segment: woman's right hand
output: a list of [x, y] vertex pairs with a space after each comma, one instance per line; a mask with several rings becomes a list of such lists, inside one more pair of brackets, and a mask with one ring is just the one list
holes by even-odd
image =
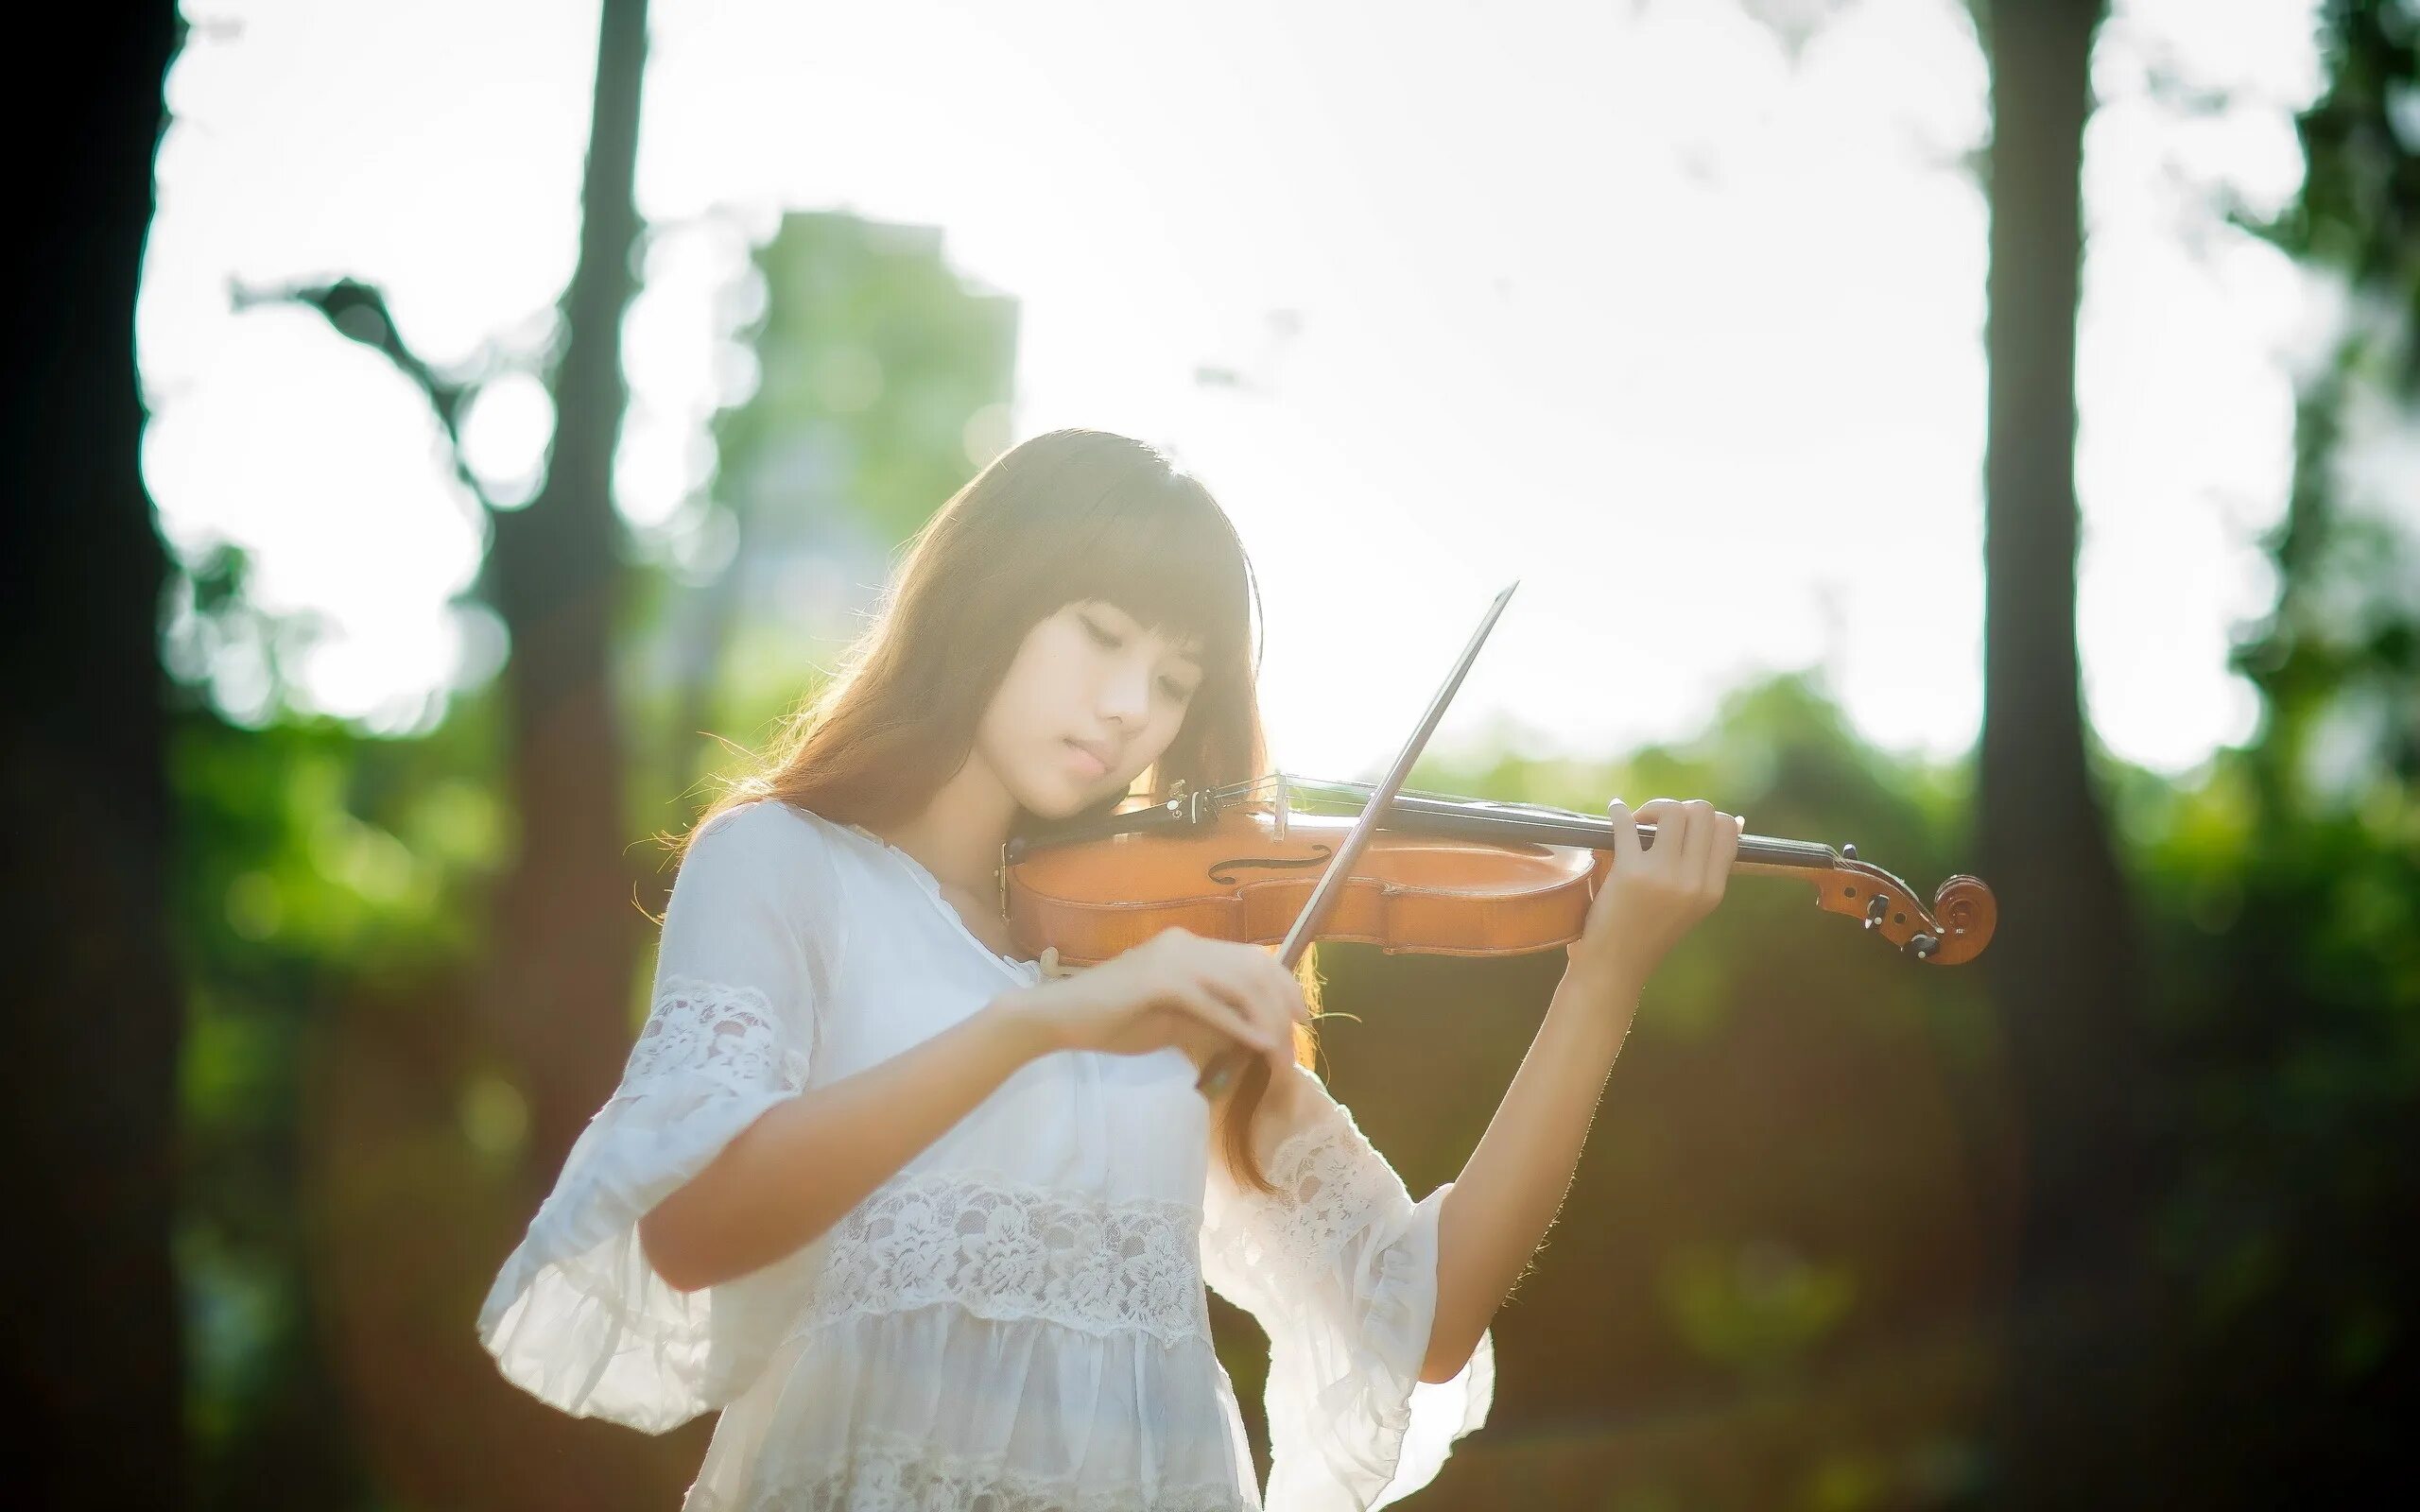
[[1132, 1056], [1172, 1046], [1185, 1050], [1198, 1065], [1235, 1046], [1268, 1057], [1277, 1071], [1293, 1061], [1292, 1025], [1310, 1022], [1301, 984], [1274, 954], [1259, 946], [1203, 937], [1174, 927], [1100, 964], [1040, 985], [1023, 993], [1018, 1007], [1050, 1046]]

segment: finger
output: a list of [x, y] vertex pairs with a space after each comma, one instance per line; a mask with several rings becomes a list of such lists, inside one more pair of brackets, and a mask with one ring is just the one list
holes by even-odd
[[1687, 867], [1686, 874], [1693, 879], [1703, 876], [1707, 858], [1715, 846], [1718, 816], [1710, 801], [1702, 799], [1686, 800], [1680, 806], [1688, 831], [1683, 853]]
[[1170, 995], [1171, 1003], [1199, 1021], [1219, 1030], [1231, 1039], [1257, 1050], [1266, 1047], [1260, 1032], [1250, 1017], [1215, 991], [1200, 984], [1186, 983], [1178, 986]]
[[1249, 1027], [1249, 1036], [1244, 1041], [1245, 1048], [1265, 1056], [1274, 1056], [1288, 1040], [1285, 1032], [1272, 1026], [1269, 1008], [1257, 994], [1248, 989], [1238, 992], [1223, 983], [1211, 988], [1238, 1012]]
[[1199, 958], [1197, 975], [1201, 984], [1236, 1008], [1252, 1022], [1258, 1039], [1282, 1040], [1287, 1037], [1282, 1011], [1273, 999], [1270, 979], [1275, 959], [1260, 945], [1222, 940]]
[[1684, 853], [1687, 833], [1687, 813], [1678, 800], [1658, 797], [1639, 807], [1638, 819], [1654, 827], [1653, 840], [1647, 851], [1651, 866], [1668, 873]]
[[1627, 860], [1634, 863], [1641, 854], [1643, 849], [1636, 829], [1636, 819], [1623, 800], [1616, 797], [1607, 803], [1608, 821], [1612, 832], [1612, 848], [1615, 852], [1615, 865], [1617, 868]]
[[1251, 958], [1261, 954], [1257, 947], [1241, 945], [1234, 954], [1221, 954], [1207, 960], [1200, 978], [1203, 987], [1240, 1014], [1252, 1029], [1248, 1043], [1256, 1049], [1273, 1052], [1290, 1044], [1290, 1032], [1283, 1022], [1281, 1009], [1270, 999], [1261, 971], [1261, 962]]
[[1294, 1018], [1291, 977], [1271, 954], [1256, 946], [1245, 946], [1246, 954], [1236, 961], [1237, 971], [1233, 986], [1247, 1001], [1257, 1026], [1268, 1037], [1272, 1065], [1290, 1054]]
[[1267, 1022], [1281, 1040], [1290, 1044], [1292, 1026], [1311, 1022], [1303, 985], [1293, 971], [1285, 966], [1276, 952], [1254, 944], [1241, 944], [1234, 955], [1238, 988], [1249, 991], [1255, 1002], [1266, 1006], [1269, 1016]]
[[1205, 1066], [1219, 1056], [1232, 1052], [1236, 1046], [1230, 1036], [1200, 1022], [1191, 1014], [1179, 1009], [1154, 1009], [1153, 1034], [1167, 1044], [1181, 1051], [1198, 1067]]
[[1687, 828], [1686, 842], [1683, 850], [1681, 877], [1686, 885], [1701, 893], [1704, 891], [1718, 840], [1718, 828], [1726, 826], [1708, 799], [1688, 799], [1681, 805]]
[[[1210, 999], [1244, 1023], [1240, 1050], [1267, 1060], [1270, 1075], [1291, 1061], [1296, 1040], [1283, 1025], [1283, 1005], [1271, 998], [1258, 970], [1229, 975], [1236, 967], [1256, 968], [1270, 959], [1256, 946], [1239, 946], [1239, 951], [1251, 951], [1262, 960], [1236, 960], [1236, 955], [1214, 954], [1202, 963], [1202, 974], [1195, 985], [1205, 999]], [[1214, 1054], [1195, 1086], [1214, 1102], [1234, 1084], [1240, 1062]]]
[[1713, 899], [1719, 901], [1726, 888], [1728, 879], [1736, 862], [1742, 832], [1742, 821], [1737, 817], [1718, 811], [1714, 816], [1712, 842], [1708, 849], [1705, 870], [1703, 874], [1703, 890]]

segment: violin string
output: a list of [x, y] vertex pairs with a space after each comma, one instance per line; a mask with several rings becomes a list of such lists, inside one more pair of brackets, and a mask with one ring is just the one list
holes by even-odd
[[[1304, 792], [1338, 792], [1364, 798], [1375, 789], [1374, 783], [1349, 780], [1327, 780], [1294, 778], [1283, 773], [1272, 773], [1210, 790], [1211, 799], [1221, 801], [1253, 795], [1283, 782]], [[1467, 807], [1532, 814], [1555, 818], [1602, 822], [1601, 817], [1553, 805], [1519, 800], [1475, 799], [1464, 796], [1406, 787], [1397, 796], [1423, 799]]]
[[[1607, 834], [1612, 833], [1610, 818], [1553, 805], [1525, 801], [1475, 799], [1463, 796], [1406, 788], [1396, 798], [1436, 801], [1465, 810], [1484, 809], [1508, 817], [1531, 817], [1553, 823], [1571, 824]], [[1251, 797], [1282, 784], [1305, 795], [1339, 793], [1365, 799], [1375, 788], [1374, 783], [1350, 780], [1304, 779], [1279, 771], [1209, 790], [1215, 803]], [[1839, 860], [1829, 846], [1815, 842], [1754, 837], [1759, 859], [1781, 863], [1828, 868]]]

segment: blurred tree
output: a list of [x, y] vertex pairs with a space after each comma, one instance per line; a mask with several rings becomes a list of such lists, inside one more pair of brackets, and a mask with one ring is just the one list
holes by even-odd
[[2420, 1400], [2420, 1280], [2399, 1233], [2420, 1198], [2407, 1153], [2420, 1143], [2420, 573], [2409, 524], [2409, 441], [2420, 419], [2420, 10], [2395, 0], [2330, 0], [2316, 12], [2325, 87], [2297, 121], [2306, 174], [2293, 202], [2260, 230], [2341, 296], [2321, 359], [2299, 381], [2293, 476], [2283, 517], [2266, 541], [2278, 586], [2273, 610], [2239, 641], [2233, 662], [2260, 694], [2263, 720], [2252, 746], [2224, 755], [2208, 788], [2157, 828], [2149, 857], [2163, 884], [2170, 971], [2166, 1109], [2174, 1177], [2161, 1213], [2167, 1441], [2176, 1499], [2205, 1507], [2409, 1501], [2414, 1480], [2404, 1441]]
[[[366, 1461], [390, 1493], [425, 1505], [585, 1508], [660, 1502], [697, 1463], [697, 1445], [568, 1418], [499, 1383], [471, 1327], [488, 1280], [616, 1078], [631, 1041], [631, 982], [646, 921], [631, 895], [646, 870], [625, 845], [628, 744], [615, 668], [631, 570], [610, 481], [627, 399], [619, 351], [640, 230], [632, 183], [648, 36], [646, 0], [601, 0], [579, 255], [561, 306], [550, 380], [557, 420], [542, 483], [525, 507], [490, 497], [455, 448], [458, 471], [493, 531], [474, 592], [497, 611], [510, 645], [497, 690], [458, 712], [441, 737], [400, 750], [354, 747], [339, 791], [302, 784], [302, 811], [257, 803], [230, 816], [249, 837], [274, 841], [296, 830], [301, 861], [347, 868], [313, 888], [285, 889], [273, 864], [198, 883], [245, 922], [285, 912], [279, 944], [325, 977], [295, 994], [307, 1007], [258, 1075], [292, 1110], [293, 1144], [270, 1151], [302, 1217], [270, 1263], [300, 1262], [325, 1365], [344, 1391]], [[450, 437], [478, 383], [503, 364], [492, 351], [461, 371], [439, 371], [410, 350], [376, 287], [345, 280], [237, 297], [308, 302], [340, 334], [380, 351], [422, 388]], [[291, 905], [347, 908], [354, 881], [375, 888], [351, 945], [313, 950]], [[266, 1394], [229, 1452], [237, 1464], [306, 1424]], [[501, 801], [437, 773], [466, 747], [503, 767]], [[285, 746], [265, 740], [242, 762], [264, 782], [299, 775]], [[192, 777], [230, 755], [206, 729], [198, 732]], [[413, 910], [431, 885], [449, 890], [452, 909]], [[460, 865], [464, 836], [482, 846], [487, 867]], [[230, 973], [256, 989], [262, 961]]]
[[237, 289], [237, 304], [286, 299], [314, 306], [339, 333], [379, 351], [423, 390], [451, 440], [457, 475], [480, 502], [493, 534], [473, 590], [497, 611], [510, 642], [504, 672], [508, 779], [517, 828], [510, 867], [496, 888], [491, 954], [475, 989], [486, 1026], [511, 1057], [528, 1107], [525, 1184], [533, 1206], [615, 1078], [628, 1045], [627, 997], [642, 920], [631, 899], [638, 875], [623, 848], [627, 744], [612, 663], [628, 588], [627, 558], [611, 477], [628, 396], [620, 363], [621, 322], [634, 290], [633, 259], [641, 231], [633, 187], [648, 30], [648, 0], [602, 0], [579, 257], [562, 303], [561, 348], [550, 377], [556, 421], [542, 485], [525, 507], [494, 502], [460, 455], [458, 426], [479, 380], [495, 370], [497, 355], [484, 352], [468, 376], [441, 372], [410, 349], [378, 288], [351, 279], [269, 290]]
[[2000, 1173], [2014, 1249], [2005, 1421], [1998, 1441], [1999, 1493], [2014, 1506], [2138, 1502], [2143, 1324], [2136, 1233], [2147, 1190], [2134, 1087], [2142, 1071], [2143, 978], [2132, 909], [2088, 758], [2076, 632], [2075, 342], [2082, 246], [2080, 180], [2092, 45], [2103, 0], [1978, 3], [1992, 81], [1992, 138], [1985, 165], [1990, 218], [1985, 331], [1988, 397], [1985, 469], [1985, 700], [1978, 783], [1976, 870], [1996, 887], [2002, 928], [1981, 963], [2017, 1071], [2022, 1135], [2017, 1168]]
[[640, 231], [633, 186], [648, 28], [648, 0], [603, 0], [578, 260], [564, 298], [566, 337], [552, 386], [557, 421], [543, 485], [527, 509], [489, 513], [495, 530], [481, 579], [511, 639], [504, 675], [510, 717], [507, 757], [519, 844], [499, 891], [493, 951], [485, 974], [487, 1020], [510, 1051], [529, 1108], [525, 1172], [532, 1202], [552, 1181], [577, 1136], [615, 1082], [628, 1046], [627, 1002], [642, 921], [630, 902], [633, 868], [623, 845], [626, 744], [613, 665], [627, 576], [611, 476], [628, 395], [620, 363], [622, 319], [634, 289], [633, 256]]
[[2264, 232], [2283, 249], [2341, 282], [2347, 296], [2346, 319], [2328, 366], [2307, 381], [2298, 405], [2296, 472], [2286, 515], [2267, 543], [2278, 572], [2279, 598], [2265, 627], [2237, 649], [2234, 661], [2260, 691], [2268, 716], [2255, 769], [2264, 813], [2281, 816], [2301, 803], [2358, 801], [2364, 778], [2420, 783], [2420, 575], [2393, 516], [2407, 476], [2345, 477], [2347, 426], [2371, 433], [2413, 425], [2420, 394], [2420, 9], [2395, 0], [2331, 0], [2321, 9], [2321, 52], [2329, 71], [2326, 89], [2296, 123], [2307, 166], [2301, 194]]
[[[661, 792], [684, 787], [723, 753], [700, 737], [726, 719], [748, 724], [796, 699], [804, 645], [838, 646], [854, 638], [888, 576], [890, 555], [1010, 439], [1018, 317], [1014, 299], [972, 285], [945, 261], [940, 229], [878, 222], [842, 212], [791, 213], [752, 260], [759, 318], [742, 334], [758, 375], [752, 394], [714, 421], [717, 475], [707, 507], [719, 533], [719, 572], [687, 586], [666, 583], [668, 631], [657, 644], [644, 683], [674, 698]], [[763, 639], [737, 648], [742, 634]]]
[[9, 325], [5, 438], [8, 586], [0, 594], [0, 647], [13, 685], [0, 754], [0, 799], [15, 860], [10, 920], [24, 946], [11, 976], [7, 1132], [16, 1193], [0, 1276], [11, 1306], [3, 1410], [15, 1443], [9, 1489], [43, 1508], [185, 1506], [184, 1358], [171, 1269], [175, 1090], [185, 999], [171, 949], [163, 878], [174, 850], [167, 776], [165, 683], [157, 640], [167, 561], [139, 466], [145, 410], [136, 369], [132, 314], [154, 201], [153, 162], [164, 122], [163, 78], [182, 30], [173, 5], [67, 9], [46, 19], [44, 34], [71, 72], [58, 89], [9, 90], [9, 139], [19, 144], [20, 264]]
[[[1991, 73], [1992, 138], [1979, 166], [1990, 210], [1986, 307], [1984, 718], [1979, 751], [1972, 868], [1995, 886], [2002, 928], [1980, 964], [2015, 1063], [2020, 1098], [2014, 1141], [1976, 1125], [1969, 1141], [1994, 1172], [2004, 1252], [2013, 1253], [1995, 1495], [2020, 1506], [2095, 1496], [2128, 1501], [2146, 1401], [2142, 1364], [2148, 1318], [2141, 1215], [2153, 1184], [2143, 1108], [2135, 1094], [2148, 1051], [2143, 1010], [2150, 983], [2132, 900], [2099, 792], [2083, 706], [2076, 619], [2075, 352], [2082, 250], [2081, 176], [2092, 50], [2107, 0], [1967, 0]], [[1794, 60], [1840, 8], [1824, 0], [1739, 0]]]

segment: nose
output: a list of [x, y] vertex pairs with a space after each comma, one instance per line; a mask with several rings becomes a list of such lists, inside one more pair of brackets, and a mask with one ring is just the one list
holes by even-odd
[[1131, 728], [1148, 718], [1152, 668], [1139, 659], [1122, 658], [1114, 663], [1104, 678], [1098, 704], [1098, 713], [1103, 720]]

